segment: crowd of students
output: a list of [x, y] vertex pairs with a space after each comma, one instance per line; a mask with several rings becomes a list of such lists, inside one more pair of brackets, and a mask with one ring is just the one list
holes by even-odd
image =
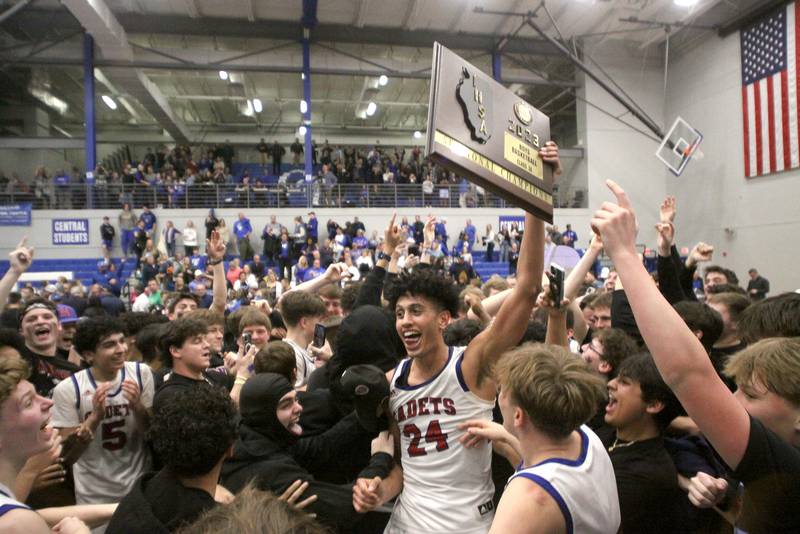
[[[34, 257], [24, 241], [10, 255], [10, 268], [0, 280], [4, 322], [14, 320], [17, 328], [0, 330], [0, 531], [5, 532], [202, 532], [506, 533], [511, 532], [800, 532], [800, 294], [790, 293], [754, 300], [723, 267], [706, 266], [700, 298], [691, 287], [695, 272], [712, 259], [713, 248], [700, 242], [685, 261], [677, 257], [674, 199], [666, 199], [660, 210], [656, 283], [636, 251], [637, 216], [622, 188], [608, 181], [617, 202], [604, 202], [591, 221], [592, 245], [562, 283], [543, 275], [547, 236], [543, 222], [527, 214], [514, 277], [463, 282], [433, 264], [430, 252], [436, 236], [435, 217], [423, 223], [418, 263], [398, 265], [409, 231], [391, 217], [371, 269], [355, 282], [342, 262], [333, 262], [318, 276], [231, 309], [223, 260], [227, 244], [214, 229], [204, 251], [213, 294], [207, 298], [179, 289], [160, 294], [163, 306], [115, 314], [93, 304], [71, 314], [50, 299], [11, 291]], [[604, 249], [615, 269], [599, 284], [589, 270]], [[547, 163], [557, 164], [557, 147], [548, 143], [541, 153]]]

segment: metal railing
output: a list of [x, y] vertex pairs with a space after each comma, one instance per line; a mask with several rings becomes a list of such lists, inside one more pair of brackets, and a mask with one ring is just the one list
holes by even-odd
[[[135, 207], [147, 206], [168, 209], [203, 208], [299, 208], [325, 207], [346, 208], [415, 207], [424, 208], [499, 208], [514, 207], [501, 198], [472, 185], [436, 185], [431, 189], [419, 184], [340, 184], [330, 187], [314, 182], [307, 184], [301, 182], [295, 185], [244, 186], [240, 184], [158, 185], [128, 184], [88, 184], [56, 185], [37, 190], [32, 187], [10, 188], [0, 194], [0, 204], [30, 202], [35, 209], [116, 209], [127, 203]], [[586, 208], [587, 196], [584, 189], [575, 189], [564, 195], [554, 194], [557, 208]]]

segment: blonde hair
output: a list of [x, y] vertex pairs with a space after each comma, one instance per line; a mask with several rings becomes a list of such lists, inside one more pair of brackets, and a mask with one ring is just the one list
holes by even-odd
[[30, 371], [28, 365], [21, 357], [12, 356], [10, 357], [0, 357], [0, 406], [10, 397], [20, 382], [28, 378]]
[[236, 496], [232, 503], [225, 505], [218, 505], [205, 512], [192, 524], [182, 527], [176, 534], [283, 534], [287, 533], [298, 534], [328, 534], [327, 530], [317, 523], [311, 515], [292, 507], [268, 491], [262, 491], [248, 484]]
[[760, 382], [769, 391], [790, 402], [796, 406], [800, 407], [800, 338], [777, 337], [763, 339], [751, 345], [732, 356], [725, 366], [724, 373], [735, 381], [739, 386], [751, 384], [755, 381]]
[[523, 410], [537, 429], [553, 438], [563, 439], [592, 417], [605, 394], [605, 385], [603, 379], [593, 372], [583, 360], [561, 347], [536, 343], [528, 343], [506, 353], [497, 365], [496, 374], [497, 380], [513, 402]]

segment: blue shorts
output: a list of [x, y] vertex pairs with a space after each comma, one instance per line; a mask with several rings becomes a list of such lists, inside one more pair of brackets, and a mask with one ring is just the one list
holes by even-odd
[[104, 248], [108, 250], [112, 250], [113, 248], [113, 240], [107, 240], [103, 239], [102, 242], [103, 249]]

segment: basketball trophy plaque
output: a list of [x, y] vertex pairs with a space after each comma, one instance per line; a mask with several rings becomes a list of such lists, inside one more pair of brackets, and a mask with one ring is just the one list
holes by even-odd
[[552, 168], [541, 159], [539, 152], [544, 143], [550, 139], [550, 125], [549, 118], [474, 66], [440, 44], [435, 42], [434, 48], [426, 149], [433, 161], [549, 223], [553, 221]]

